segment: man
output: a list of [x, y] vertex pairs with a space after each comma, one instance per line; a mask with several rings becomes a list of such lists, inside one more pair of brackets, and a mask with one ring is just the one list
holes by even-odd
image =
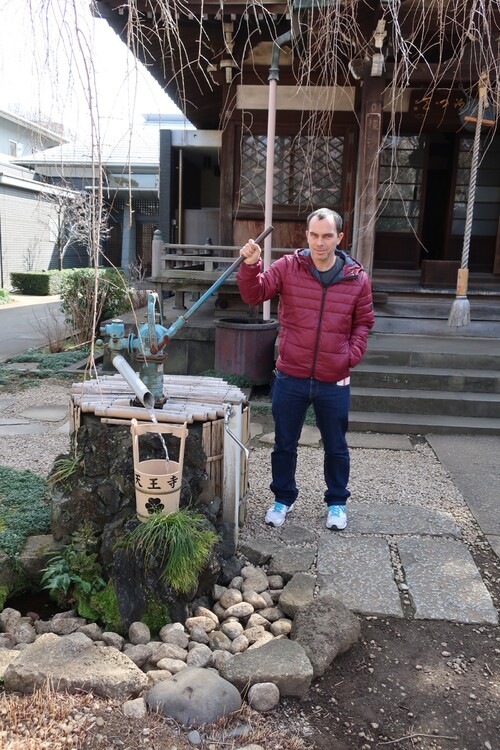
[[324, 448], [325, 501], [328, 508], [326, 523], [327, 528], [337, 530], [345, 529], [347, 524], [345, 504], [350, 494], [347, 488], [349, 478], [350, 460], [346, 437], [350, 396], [350, 369], [359, 363], [365, 353], [368, 334], [374, 323], [370, 278], [359, 263], [337, 247], [343, 238], [341, 217], [331, 209], [321, 208], [308, 215], [306, 236], [309, 247], [282, 257], [263, 272], [260, 259], [261, 249], [252, 239], [239, 251], [244, 259], [237, 276], [241, 296], [248, 304], [257, 305], [279, 294], [278, 314], [280, 326], [277, 363], [272, 386], [272, 409], [275, 425], [275, 442], [271, 457], [272, 471], [271, 489], [275, 497], [274, 505], [267, 511], [265, 520], [268, 525], [282, 526], [298, 495], [295, 479], [298, 443], [308, 406], [313, 405]]

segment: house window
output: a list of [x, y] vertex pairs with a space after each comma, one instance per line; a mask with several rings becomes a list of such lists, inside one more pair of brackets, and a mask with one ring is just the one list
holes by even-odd
[[378, 195], [380, 209], [376, 225], [377, 231], [390, 232], [417, 233], [419, 222], [425, 147], [425, 138], [421, 136], [389, 136], [384, 139], [380, 156], [379, 188]]
[[[500, 208], [500, 143], [495, 139], [489, 144], [486, 153], [480, 153], [477, 173], [472, 228], [472, 236], [495, 237], [497, 232]], [[452, 220], [452, 234], [461, 236], [465, 234], [466, 216], [472, 158], [473, 138], [469, 137], [460, 137], [457, 173]]]
[[19, 154], [20, 156], [21, 148], [21, 144], [14, 140], [9, 140], [9, 156], [16, 158]]
[[[325, 205], [337, 207], [341, 206], [342, 186], [342, 169], [344, 145], [344, 137], [276, 136], [275, 141], [274, 176], [273, 183], [273, 200], [275, 206], [296, 206], [302, 211]], [[240, 206], [264, 205], [265, 199], [267, 136], [248, 136], [243, 137], [242, 148], [240, 194]]]

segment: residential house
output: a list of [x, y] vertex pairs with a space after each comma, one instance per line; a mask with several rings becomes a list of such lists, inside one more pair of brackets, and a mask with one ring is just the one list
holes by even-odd
[[0, 287], [10, 288], [10, 272], [54, 268], [54, 246], [51, 225], [54, 219], [50, 203], [43, 199], [52, 192], [39, 182], [34, 173], [13, 161], [20, 157], [25, 157], [42, 148], [52, 147], [67, 140], [55, 126], [49, 127], [34, 123], [23, 117], [0, 109]]
[[[213, 139], [206, 132], [200, 137], [182, 115], [144, 115], [144, 123], [111, 138], [106, 138], [93, 146], [87, 143], [66, 143], [19, 159], [18, 163], [30, 168], [40, 181], [47, 185], [68, 185], [77, 190], [102, 191], [103, 200], [110, 213], [110, 234], [103, 247], [102, 263], [128, 269], [132, 268], [147, 276], [151, 271], [151, 251], [153, 234], [160, 224], [159, 211], [160, 163], [160, 133], [164, 131], [175, 150], [180, 168], [178, 176], [168, 172], [162, 186], [177, 206], [179, 192], [184, 195], [182, 211], [176, 212], [165, 236], [177, 237], [178, 215], [187, 221], [186, 236], [193, 242], [204, 241], [211, 234], [215, 242], [218, 229], [218, 210], [214, 221], [210, 211], [218, 193], [218, 182], [215, 188], [210, 180], [216, 170], [217, 146], [221, 144], [218, 134]], [[207, 209], [202, 224], [199, 218], [201, 204]], [[201, 156], [198, 140], [205, 147]], [[203, 181], [198, 178], [200, 174], [209, 175]], [[192, 170], [196, 170], [196, 179], [192, 178]]]

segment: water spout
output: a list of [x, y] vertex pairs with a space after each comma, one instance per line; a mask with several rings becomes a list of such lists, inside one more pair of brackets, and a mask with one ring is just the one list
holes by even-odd
[[134, 392], [138, 400], [141, 401], [148, 410], [153, 410], [155, 405], [155, 399], [153, 395], [127, 362], [122, 355], [117, 354], [113, 357], [112, 362], [117, 371], [122, 375], [127, 383]]

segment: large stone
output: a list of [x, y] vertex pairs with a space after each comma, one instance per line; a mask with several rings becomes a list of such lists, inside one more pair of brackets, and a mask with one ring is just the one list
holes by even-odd
[[315, 577], [310, 574], [302, 573], [296, 573], [293, 577], [286, 585], [279, 598], [279, 605], [282, 611], [288, 616], [293, 618], [297, 610], [309, 604], [313, 601], [316, 582]]
[[295, 643], [300, 644], [311, 662], [314, 672], [314, 677], [320, 677], [337, 656], [345, 652], [359, 639], [361, 631], [360, 620], [341, 602], [328, 594], [317, 598], [304, 608], [297, 612], [292, 626], [291, 637]]
[[[11, 607], [7, 607], [0, 612], [0, 632], [11, 632], [20, 622], [22, 618], [21, 612]], [[1, 563], [1, 557], [0, 560]]]
[[21, 652], [17, 650], [11, 649], [0, 648], [0, 680], [3, 679], [4, 674], [9, 664], [16, 660], [19, 656]]
[[58, 635], [68, 635], [73, 633], [86, 624], [86, 620], [84, 618], [70, 616], [72, 617], [63, 617], [59, 618], [55, 617], [48, 621], [42, 620], [36, 620], [34, 623], [34, 628], [37, 635], [41, 635], [51, 633]]
[[277, 685], [282, 696], [304, 697], [307, 693], [313, 677], [313, 667], [303, 647], [297, 642], [286, 639], [274, 640], [260, 647], [237, 654], [229, 661], [220, 668], [221, 675], [235, 685], [238, 689], [243, 690], [257, 683], [272, 682]]
[[185, 726], [200, 725], [213, 722], [220, 717], [228, 715], [241, 709], [241, 698], [237, 689], [229, 682], [221, 677], [213, 669], [202, 669], [194, 667], [188, 667], [181, 672], [172, 676], [169, 680], [161, 682], [147, 692], [145, 698], [150, 709], [166, 717], [171, 718]]
[[56, 542], [51, 534], [49, 535], [35, 535], [29, 536], [19, 557], [19, 562], [22, 570], [29, 580], [37, 583], [40, 581], [43, 569], [47, 566], [53, 554], [61, 549], [63, 545], [59, 542]]
[[[5, 597], [12, 591], [16, 590], [20, 581], [20, 574], [16, 569], [15, 565], [12, 559], [2, 551], [0, 551], [0, 587], [4, 589]], [[0, 609], [3, 608], [4, 600], [3, 595], [0, 601]]]
[[89, 692], [108, 698], [125, 699], [139, 695], [148, 685], [147, 676], [128, 658], [122, 653], [113, 648], [98, 646], [81, 632], [59, 637], [51, 632], [40, 636], [35, 642], [23, 650], [16, 660], [9, 664], [4, 675], [5, 690], [23, 693], [31, 693], [45, 684], [48, 680], [55, 691], [75, 693], [81, 691]]

